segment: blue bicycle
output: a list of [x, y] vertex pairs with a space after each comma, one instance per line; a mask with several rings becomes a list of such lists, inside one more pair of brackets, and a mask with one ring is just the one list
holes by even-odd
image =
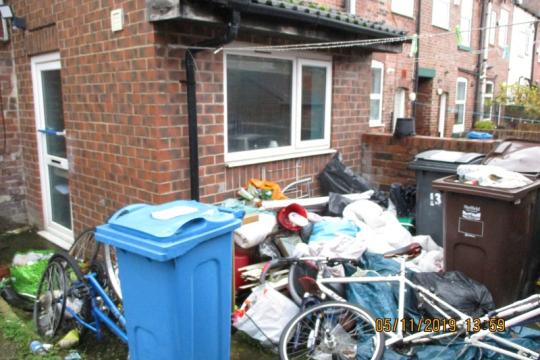
[[95, 333], [98, 339], [102, 338], [104, 327], [107, 328], [126, 344], [127, 336], [125, 328], [125, 319], [119, 308], [119, 301], [109, 294], [105, 271], [98, 261], [94, 257], [91, 262], [80, 262], [74, 257], [68, 254], [58, 253], [52, 256], [38, 286], [38, 290], [34, 307], [34, 320], [39, 334], [46, 339], [52, 339], [60, 337], [75, 327], [80, 331], [87, 330]]

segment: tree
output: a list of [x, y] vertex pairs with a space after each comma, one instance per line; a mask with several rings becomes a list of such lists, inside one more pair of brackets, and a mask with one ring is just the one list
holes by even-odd
[[494, 102], [506, 107], [506, 115], [531, 119], [536, 119], [540, 120], [540, 88], [536, 85], [531, 85], [511, 84], [513, 85], [502, 84], [500, 88], [499, 94], [495, 97]]

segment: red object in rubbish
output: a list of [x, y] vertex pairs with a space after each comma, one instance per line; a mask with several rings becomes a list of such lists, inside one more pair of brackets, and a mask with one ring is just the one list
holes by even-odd
[[0, 279], [4, 278], [5, 277], [9, 277], [10, 275], [10, 271], [8, 266], [2, 265], [0, 267]]
[[240, 275], [240, 273], [238, 269], [248, 265], [250, 264], [250, 259], [248, 255], [240, 255], [236, 254], [234, 258], [234, 267], [235, 285], [235, 289], [236, 289], [240, 288], [238, 287], [244, 284], [244, 282]]
[[305, 208], [298, 204], [293, 203], [279, 211], [277, 219], [281, 226], [288, 230], [298, 232], [303, 228], [292, 223], [289, 219], [289, 214], [294, 212], [306, 218], [307, 218], [307, 212]]

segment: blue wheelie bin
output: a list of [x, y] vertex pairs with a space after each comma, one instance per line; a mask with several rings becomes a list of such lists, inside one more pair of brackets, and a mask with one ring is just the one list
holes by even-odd
[[162, 360], [183, 359], [189, 360], [202, 359], [230, 359], [230, 329], [232, 266], [232, 231], [240, 225], [240, 220], [229, 212], [217, 207], [192, 201], [176, 201], [160, 205], [137, 204], [128, 206], [115, 213], [107, 223], [98, 227], [96, 233], [96, 240], [116, 247], [124, 309], [126, 319], [130, 360], [158, 359]]

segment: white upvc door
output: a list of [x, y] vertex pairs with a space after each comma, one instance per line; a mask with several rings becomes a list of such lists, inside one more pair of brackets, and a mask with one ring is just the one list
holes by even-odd
[[31, 60], [37, 138], [44, 219], [44, 229], [40, 234], [61, 247], [67, 248], [73, 241], [71, 207], [68, 174], [69, 165], [67, 155], [63, 108], [61, 80], [61, 67], [59, 53], [34, 56]]
[[405, 89], [401, 88], [397, 88], [395, 93], [394, 104], [393, 118], [392, 129], [392, 133], [393, 131], [394, 133], [398, 117], [399, 118], [404, 118], [405, 116], [405, 97], [406, 93]]
[[439, 117], [438, 126], [438, 130], [439, 136], [440, 138], [444, 138], [445, 126], [447, 107], [447, 93], [443, 93], [440, 97]]

